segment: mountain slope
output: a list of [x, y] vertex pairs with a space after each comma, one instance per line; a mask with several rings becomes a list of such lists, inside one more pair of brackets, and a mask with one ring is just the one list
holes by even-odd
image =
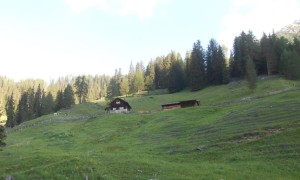
[[294, 37], [300, 38], [300, 20], [297, 20], [295, 21], [291, 24], [288, 25], [284, 27], [276, 33], [278, 34], [276, 35], [282, 36], [290, 40], [293, 40]]
[[[68, 118], [62, 114], [56, 120], [50, 115], [25, 123], [22, 130], [17, 128], [8, 133], [7, 146], [0, 153], [0, 178], [11, 175], [17, 179], [81, 179], [85, 178], [94, 179], [262, 179], [299, 179], [300, 159], [300, 82], [284, 80], [276, 77], [259, 80], [258, 88], [254, 94], [249, 93], [245, 82], [233, 82], [227, 85], [211, 87], [197, 92], [183, 92], [175, 94], [153, 95], [138, 97], [130, 97], [126, 99], [135, 110], [130, 114], [104, 114], [104, 105], [88, 104], [77, 106], [70, 110], [70, 114]], [[198, 107], [168, 111], [159, 111], [160, 103], [191, 98], [201, 100], [202, 105]], [[82, 117], [77, 120], [71, 118]]]

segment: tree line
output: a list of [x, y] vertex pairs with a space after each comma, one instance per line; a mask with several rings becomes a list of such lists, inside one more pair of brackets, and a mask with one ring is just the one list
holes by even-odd
[[[72, 76], [61, 77], [56, 80], [51, 80], [49, 84], [42, 80], [24, 80], [17, 83], [6, 77], [0, 77], [0, 114], [6, 114], [9, 119], [14, 119], [10, 126], [23, 122], [29, 119], [35, 118], [41, 115], [57, 111], [62, 108], [66, 108], [75, 103], [81, 103], [107, 97], [111, 98], [117, 96], [122, 96], [130, 94], [140, 93], [145, 90], [150, 91], [158, 89], [167, 89], [171, 93], [175, 93], [187, 88], [193, 91], [200, 90], [208, 86], [224, 84], [228, 83], [233, 79], [246, 79], [249, 83], [249, 89], [255, 89], [258, 75], [269, 75], [278, 74], [282, 75], [288, 79], [300, 79], [300, 40], [296, 38], [291, 42], [283, 37], [279, 37], [274, 33], [267, 35], [264, 33], [261, 39], [257, 39], [250, 30], [249, 32], [242, 32], [235, 38], [230, 56], [226, 57], [227, 48], [219, 44], [215, 39], [211, 39], [208, 44], [207, 48], [203, 48], [199, 39], [194, 43], [191, 50], [187, 51], [184, 60], [180, 54], [173, 51], [163, 56], [159, 56], [151, 60], [145, 67], [143, 61], [138, 62], [134, 65], [131, 61], [128, 73], [123, 74], [121, 69], [116, 69], [113, 76], [100, 75], [92, 76], [91, 75], [74, 77]], [[74, 102], [71, 97], [75, 95]]]
[[40, 83], [36, 89], [33, 87], [29, 88], [25, 91], [22, 92], [18, 102], [15, 102], [13, 91], [9, 97], [8, 95], [5, 106], [5, 110], [7, 118], [6, 127], [13, 127], [26, 121], [48, 114], [59, 111], [63, 108], [66, 109], [70, 107], [75, 104], [75, 93], [79, 103], [83, 103], [87, 101], [88, 89], [88, 84], [86, 76], [79, 76], [75, 78], [73, 88], [71, 84], [66, 84], [66, 86], [63, 90], [59, 89], [54, 97], [51, 91], [46, 92], [45, 89], [42, 89]]

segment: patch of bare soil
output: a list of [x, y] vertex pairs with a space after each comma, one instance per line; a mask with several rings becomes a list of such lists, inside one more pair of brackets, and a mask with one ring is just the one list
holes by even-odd
[[243, 143], [255, 141], [267, 136], [269, 136], [280, 133], [286, 129], [283, 128], [269, 128], [264, 131], [261, 132], [247, 133], [233, 138], [228, 142], [236, 144], [237, 143]]

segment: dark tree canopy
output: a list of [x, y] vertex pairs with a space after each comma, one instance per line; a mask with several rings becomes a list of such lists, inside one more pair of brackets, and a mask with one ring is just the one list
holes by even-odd
[[7, 98], [6, 104], [5, 108], [7, 117], [6, 126], [9, 127], [14, 127], [16, 125], [15, 118], [15, 109], [14, 100], [13, 93], [8, 97]]
[[75, 92], [76, 96], [77, 94], [78, 100], [80, 104], [87, 101], [88, 89], [88, 84], [87, 80], [85, 76], [78, 76], [75, 81], [75, 84], [74, 85], [76, 90]]
[[204, 88], [206, 84], [206, 75], [205, 70], [204, 55], [204, 51], [199, 40], [194, 44], [194, 45], [191, 56], [191, 59], [189, 67], [190, 72], [189, 73], [189, 83], [191, 87], [192, 91], [196, 91]]
[[1, 126], [0, 124], [0, 147], [3, 146], [7, 145], [6, 144], [4, 141], [6, 137], [5, 130], [4, 126]]
[[69, 108], [73, 105], [75, 104], [74, 93], [74, 92], [71, 85], [69, 83], [65, 89], [64, 88], [63, 97], [63, 107], [65, 108]]

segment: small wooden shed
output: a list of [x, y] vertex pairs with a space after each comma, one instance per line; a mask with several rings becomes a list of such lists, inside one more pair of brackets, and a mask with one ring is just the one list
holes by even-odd
[[127, 102], [124, 100], [120, 98], [116, 98], [107, 105], [109, 106], [105, 108], [106, 112], [109, 113], [127, 113], [132, 109], [128, 102]]
[[163, 110], [167, 110], [180, 108], [184, 108], [198, 106], [200, 105], [200, 102], [196, 100], [187, 100], [183, 101], [173, 102], [165, 103], [161, 105]]

